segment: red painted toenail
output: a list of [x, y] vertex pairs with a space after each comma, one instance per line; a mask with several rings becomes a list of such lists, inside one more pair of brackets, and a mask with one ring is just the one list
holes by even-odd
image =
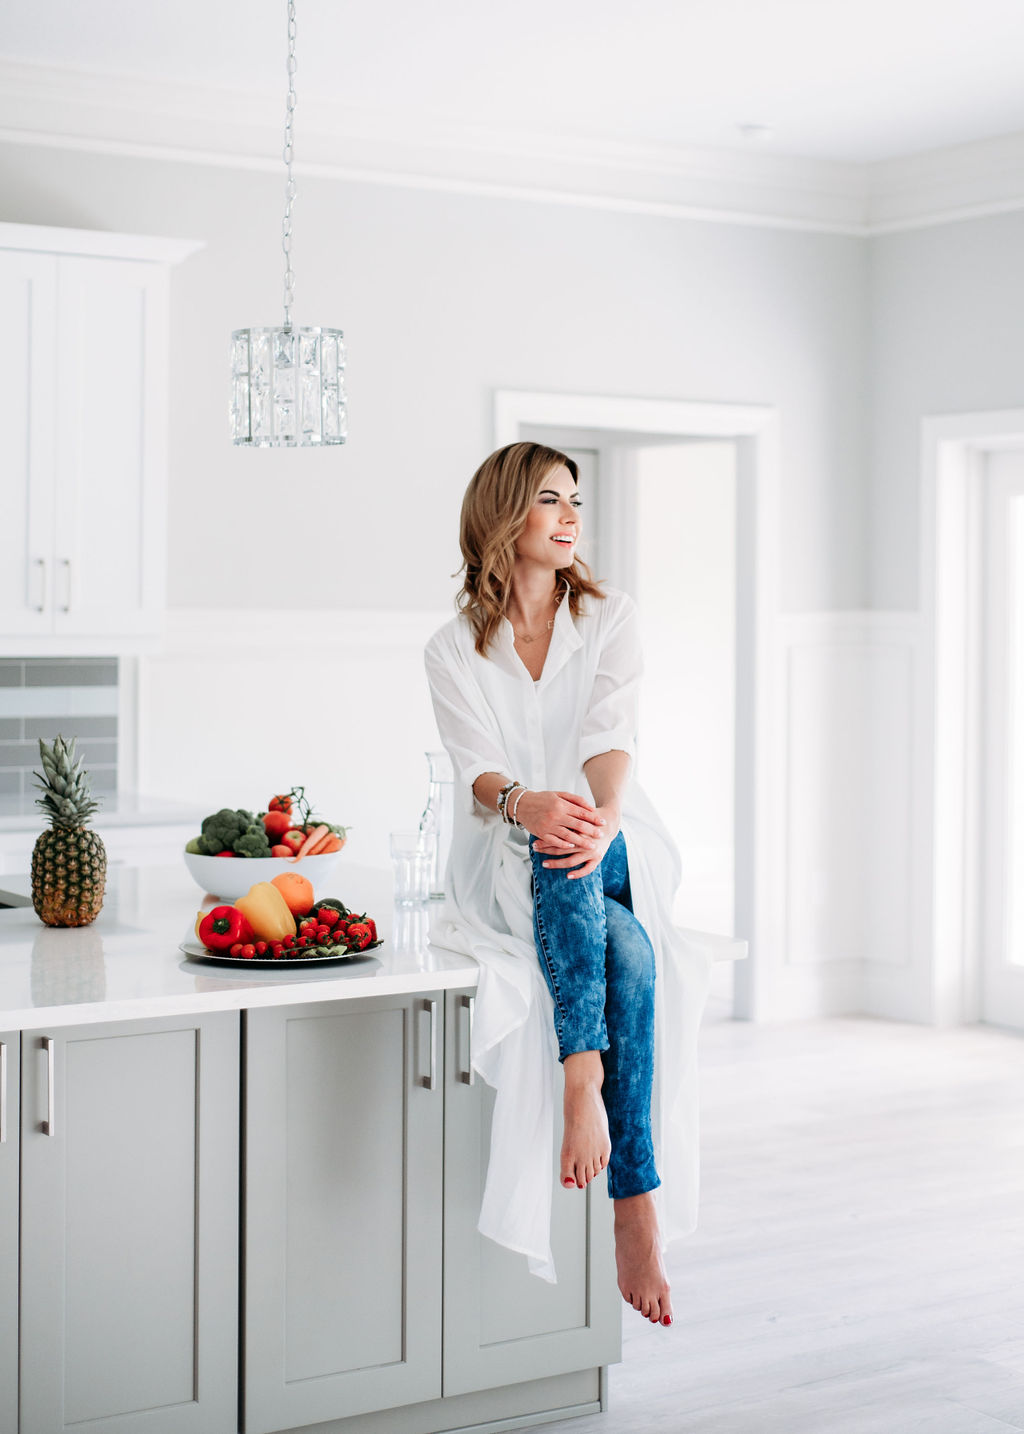
[[666, 1315], [662, 1319], [662, 1324], [665, 1326], [669, 1326], [673, 1323], [671, 1317]]

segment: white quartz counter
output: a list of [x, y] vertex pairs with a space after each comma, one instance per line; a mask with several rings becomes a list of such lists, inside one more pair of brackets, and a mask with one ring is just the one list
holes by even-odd
[[[110, 872], [104, 908], [96, 922], [84, 928], [44, 928], [30, 906], [0, 911], [0, 1030], [26, 1030], [207, 1011], [365, 997], [477, 985], [477, 967], [471, 960], [430, 946], [426, 935], [432, 908], [393, 908], [390, 871], [342, 865], [328, 893], [352, 908], [373, 915], [384, 943], [371, 954], [327, 967], [233, 968], [190, 959], [178, 946], [190, 936], [203, 896], [183, 866], [118, 869]], [[13, 894], [29, 893], [29, 877], [0, 876], [0, 887]]]

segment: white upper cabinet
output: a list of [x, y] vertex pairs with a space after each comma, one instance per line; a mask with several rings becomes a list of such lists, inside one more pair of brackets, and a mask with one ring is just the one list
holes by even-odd
[[200, 247], [192, 242], [0, 224], [0, 468], [4, 501], [0, 537], [0, 643], [5, 654], [134, 652], [160, 631], [165, 603], [169, 267]]

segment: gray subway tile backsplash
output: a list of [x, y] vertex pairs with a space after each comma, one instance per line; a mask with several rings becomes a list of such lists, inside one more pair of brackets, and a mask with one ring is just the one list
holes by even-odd
[[[0, 716], [0, 795], [25, 795], [34, 792], [33, 770], [39, 767], [39, 738], [51, 743], [55, 735], [78, 739], [78, 750], [91, 777], [93, 792], [111, 792], [117, 789], [118, 719], [114, 710], [103, 715], [49, 716], [43, 714], [60, 709], [49, 706], [32, 714], [31, 689], [59, 689], [72, 694], [77, 689], [116, 688], [118, 680], [117, 658], [0, 659], [0, 688], [21, 688], [22, 695], [7, 702], [25, 715]], [[116, 708], [116, 692], [111, 694]]]
[[[23, 738], [37, 742], [40, 737], [50, 742], [58, 732], [69, 737], [73, 735], [79, 739], [79, 748], [88, 739], [117, 740], [117, 716], [111, 715], [52, 718], [29, 718], [19, 719], [24, 723]], [[3, 736], [3, 724], [0, 720], [0, 736]]]
[[116, 686], [118, 679], [117, 659], [103, 658], [92, 659], [68, 658], [43, 660], [39, 659], [26, 660], [24, 685], [28, 687], [45, 687]]

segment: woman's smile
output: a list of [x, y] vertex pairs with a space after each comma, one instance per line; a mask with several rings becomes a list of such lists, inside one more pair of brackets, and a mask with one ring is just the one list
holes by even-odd
[[[579, 495], [574, 478], [563, 464], [551, 470], [527, 515], [525, 525], [514, 548], [518, 559], [547, 566], [553, 562], [559, 568], [571, 565], [575, 557], [575, 548], [580, 536]], [[551, 553], [552, 546], [558, 550], [556, 555]]]

